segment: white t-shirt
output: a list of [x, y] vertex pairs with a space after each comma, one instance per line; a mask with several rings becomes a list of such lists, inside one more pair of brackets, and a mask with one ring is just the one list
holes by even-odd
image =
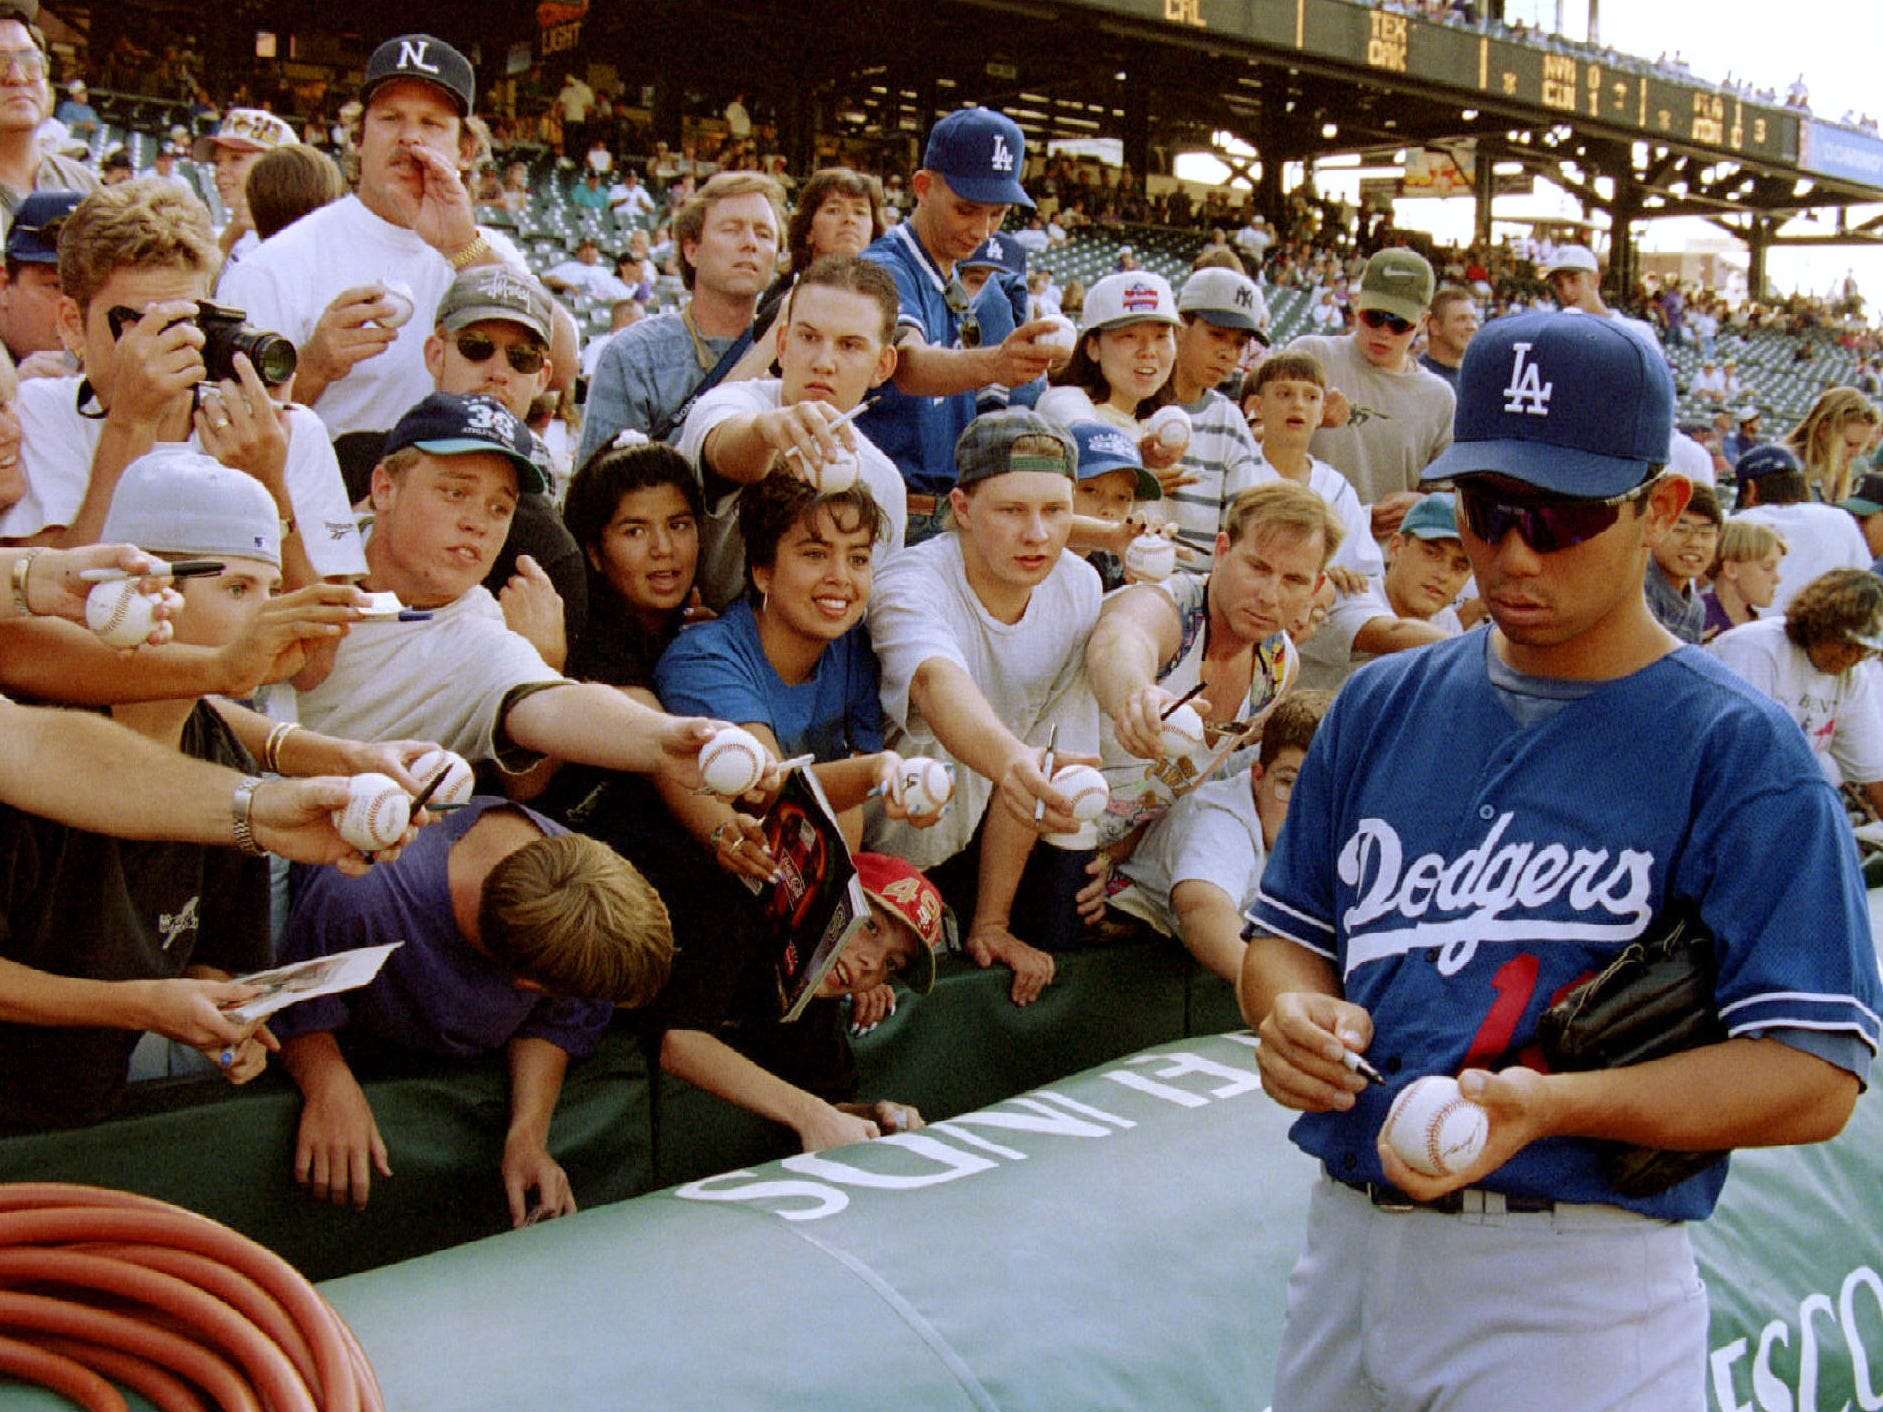
[[901, 552], [876, 580], [867, 621], [881, 672], [881, 696], [892, 748], [907, 756], [922, 755], [956, 765], [956, 790], [950, 807], [936, 826], [920, 830], [879, 817], [872, 819], [868, 845], [926, 868], [947, 860], [968, 844], [992, 796], [992, 783], [950, 755], [909, 700], [915, 674], [925, 662], [939, 657], [969, 674], [1006, 728], [1031, 746], [1044, 747], [1055, 723], [1062, 753], [1096, 756], [1099, 745], [1099, 712], [1084, 674], [1085, 645], [1098, 617], [1101, 594], [1099, 574], [1079, 556], [1064, 552], [1044, 582], [1035, 588], [1020, 620], [1008, 625], [989, 614], [968, 582], [958, 532], [949, 532]]
[[364, 741], [418, 739], [436, 742], [473, 762], [494, 758], [498, 713], [506, 694], [519, 685], [565, 680], [545, 664], [536, 647], [507, 627], [496, 599], [480, 585], [422, 622], [372, 621], [355, 624], [339, 647], [334, 668], [318, 688], [298, 694], [299, 721], [324, 734]]
[[1771, 607], [1764, 612], [1781, 619], [1790, 603], [1806, 585], [1835, 568], [1870, 569], [1873, 560], [1858, 523], [1847, 511], [1828, 505], [1806, 502], [1780, 505], [1759, 505], [1734, 512], [1733, 519], [1772, 526], [1785, 541], [1788, 552], [1780, 559], [1778, 584]]
[[[717, 611], [738, 597], [745, 587], [745, 554], [738, 526], [739, 486], [707, 505], [701, 530], [697, 584], [706, 603]], [[699, 474], [703, 487], [707, 481], [701, 457], [710, 431], [732, 416], [776, 410], [781, 404], [782, 380], [759, 379], [723, 383], [701, 397], [689, 413], [677, 448]], [[907, 487], [896, 466], [852, 424], [857, 437], [862, 480], [889, 520], [887, 535], [876, 542], [872, 557], [878, 573], [904, 543], [907, 524]]]
[[1722, 633], [1707, 648], [1742, 677], [1778, 702], [1798, 723], [1829, 779], [1861, 785], [1883, 780], [1883, 697], [1878, 691], [1876, 662], [1866, 662], [1840, 675], [1825, 674], [1812, 664], [1807, 653], [1788, 638], [1783, 617], [1757, 619]]
[[[70, 525], [82, 504], [105, 421], [78, 413], [79, 377], [29, 379], [21, 383], [15, 405], [22, 427], [22, 462], [27, 482], [26, 495], [0, 518], [0, 538], [25, 538], [48, 528]], [[304, 407], [290, 406], [286, 482], [293, 513], [312, 567], [322, 577], [362, 576], [367, 572], [361, 542], [332, 446], [320, 419]], [[187, 444], [201, 451], [201, 443], [193, 432]]]
[[[1398, 618], [1379, 580], [1371, 580], [1364, 592], [1339, 596], [1322, 625], [1300, 649], [1303, 667], [1301, 685], [1308, 689], [1337, 690], [1359, 666], [1376, 658], [1377, 654], [1354, 650], [1354, 640], [1367, 623], [1379, 618]], [[1455, 605], [1448, 605], [1427, 621], [1453, 637], [1464, 632]]]
[[1180, 935], [1172, 895], [1179, 882], [1196, 881], [1211, 884], [1225, 894], [1241, 913], [1253, 905], [1266, 856], [1249, 773], [1246, 769], [1230, 777], [1206, 783], [1176, 803], [1165, 816], [1150, 827], [1134, 853], [1119, 869], [1132, 884], [1111, 897], [1110, 904], [1149, 923], [1167, 937]]
[[573, 258], [557, 265], [545, 273], [545, 280], [557, 281], [593, 298], [611, 303], [632, 297], [632, 289], [615, 276], [607, 266], [599, 263], [591, 265]]
[[[1311, 455], [1308, 486], [1328, 504], [1344, 528], [1342, 542], [1331, 559], [1331, 564], [1348, 568], [1371, 579], [1379, 579], [1385, 571], [1383, 553], [1372, 532], [1371, 516], [1352, 485], [1333, 465]], [[1261, 485], [1285, 479], [1262, 454], [1259, 445], [1254, 484]]]
[[[447, 260], [410, 230], [382, 220], [353, 195], [315, 211], [285, 228], [225, 272], [218, 293], [221, 301], [245, 309], [253, 325], [285, 335], [298, 346], [305, 345], [326, 308], [344, 290], [398, 277], [410, 286], [416, 311], [387, 349], [354, 367], [347, 376], [328, 386], [313, 407], [334, 437], [349, 431], [386, 431], [436, 387], [424, 364], [423, 345], [435, 328], [435, 312], [456, 275]], [[521, 274], [529, 273], [523, 257], [504, 235], [480, 227], [480, 232], [502, 261]]]

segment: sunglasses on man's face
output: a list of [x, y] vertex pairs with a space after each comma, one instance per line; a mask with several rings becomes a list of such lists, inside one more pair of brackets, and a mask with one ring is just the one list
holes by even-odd
[[1624, 505], [1640, 497], [1647, 487], [1637, 487], [1616, 497], [1602, 499], [1526, 496], [1506, 493], [1489, 486], [1461, 480], [1457, 488], [1460, 517], [1473, 536], [1494, 547], [1509, 533], [1515, 530], [1526, 545], [1539, 554], [1556, 552], [1589, 541], [1614, 526]]
[[[531, 375], [541, 371], [546, 359], [545, 350], [538, 346], [527, 344], [509, 344], [502, 349], [510, 368], [518, 374]], [[497, 343], [487, 336], [466, 332], [456, 335], [455, 345], [460, 355], [470, 363], [481, 364], [489, 360], [497, 351]]]
[[1412, 322], [1379, 309], [1366, 309], [1358, 312], [1357, 316], [1360, 322], [1370, 329], [1378, 330], [1385, 329], [1397, 336], [1402, 336], [1412, 331], [1416, 324]]

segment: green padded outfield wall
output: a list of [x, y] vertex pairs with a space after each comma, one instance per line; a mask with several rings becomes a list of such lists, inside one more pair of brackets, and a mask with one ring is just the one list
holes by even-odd
[[[1285, 1141], [1288, 1115], [1261, 1095], [1246, 1034], [1168, 1043], [901, 1138], [743, 1169], [561, 1221], [328, 1284], [325, 1290], [354, 1325], [401, 1412], [577, 1412], [581, 1409], [1261, 1408], [1266, 1402], [1287, 1273], [1296, 1252], [1314, 1167]], [[1761, 1412], [1883, 1407], [1883, 1108], [1869, 1095], [1835, 1144], [1739, 1157], [1719, 1214], [1695, 1233], [1715, 1312], [1706, 1407]]]

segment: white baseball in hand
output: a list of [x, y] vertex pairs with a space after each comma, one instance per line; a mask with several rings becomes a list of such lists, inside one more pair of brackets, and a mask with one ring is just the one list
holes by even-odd
[[1206, 743], [1204, 724], [1200, 715], [1193, 706], [1184, 703], [1160, 723], [1160, 742], [1163, 755], [1171, 759], [1191, 758], [1202, 751]]
[[379, 282], [382, 300], [394, 306], [395, 311], [378, 321], [381, 327], [395, 329], [401, 327], [411, 319], [416, 309], [416, 301], [410, 286], [401, 279], [386, 279]]
[[1046, 321], [1051, 323], [1053, 327], [1035, 336], [1032, 341], [1035, 347], [1056, 349], [1069, 355], [1073, 350], [1077, 339], [1076, 327], [1070, 319], [1061, 314], [1044, 315]]
[[1192, 427], [1189, 416], [1182, 407], [1172, 404], [1159, 409], [1143, 424], [1146, 434], [1154, 437], [1169, 451], [1180, 452], [1187, 447], [1191, 439]]
[[942, 762], [923, 756], [903, 760], [892, 780], [892, 793], [899, 805], [911, 815], [922, 817], [938, 812], [946, 806], [952, 796], [954, 785], [953, 776]]
[[1488, 1137], [1489, 1123], [1487, 1109], [1463, 1096], [1457, 1080], [1443, 1076], [1425, 1076], [1413, 1082], [1396, 1097], [1389, 1110], [1384, 1129], [1389, 1147], [1413, 1170], [1432, 1177], [1450, 1176], [1470, 1166], [1481, 1153]]
[[1069, 800], [1073, 816], [1083, 823], [1097, 819], [1105, 810], [1109, 801], [1109, 788], [1102, 774], [1092, 766], [1081, 764], [1071, 764], [1056, 770], [1052, 777], [1052, 786]]
[[430, 802], [443, 805], [463, 804], [469, 801], [474, 791], [474, 772], [466, 760], [455, 752], [436, 747], [416, 759], [409, 767], [409, 773], [425, 786], [443, 770], [447, 770], [446, 778], [432, 795]]
[[736, 797], [744, 794], [756, 786], [764, 774], [768, 759], [767, 752], [758, 740], [748, 732], [736, 726], [728, 726], [716, 732], [701, 749], [698, 759], [699, 772], [707, 788], [721, 796]]
[[1157, 534], [1143, 534], [1133, 539], [1127, 547], [1125, 557], [1125, 568], [1138, 579], [1151, 582], [1162, 582], [1174, 572], [1176, 563], [1176, 546], [1174, 541]]
[[347, 806], [332, 816], [336, 829], [348, 844], [365, 854], [395, 846], [409, 825], [411, 798], [395, 780], [381, 773], [369, 772], [349, 778]]
[[89, 591], [86, 601], [86, 621], [91, 630], [109, 646], [121, 648], [135, 647], [145, 642], [153, 630], [158, 599], [140, 592], [136, 580], [124, 579], [99, 583]]
[[860, 460], [856, 452], [844, 449], [829, 457], [820, 464], [807, 469], [806, 476], [821, 495], [836, 495], [853, 487], [861, 477]]

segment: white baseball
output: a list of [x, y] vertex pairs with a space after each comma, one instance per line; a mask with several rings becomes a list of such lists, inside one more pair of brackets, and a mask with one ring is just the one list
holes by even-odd
[[1056, 770], [1051, 781], [1055, 789], [1069, 799], [1073, 816], [1083, 823], [1092, 821], [1104, 812], [1109, 801], [1109, 788], [1102, 774], [1092, 766], [1074, 763]]
[[1054, 348], [1068, 354], [1073, 351], [1077, 340], [1077, 330], [1072, 320], [1061, 314], [1045, 315], [1045, 320], [1053, 325], [1052, 329], [1036, 335], [1032, 341], [1035, 346], [1041, 348]]
[[448, 770], [445, 780], [431, 796], [431, 802], [446, 805], [467, 803], [474, 793], [474, 772], [466, 760], [454, 752], [437, 747], [417, 758], [408, 768], [411, 775], [426, 786], [442, 770]]
[[1173, 404], [1159, 409], [1144, 423], [1147, 433], [1156, 437], [1165, 448], [1174, 452], [1179, 452], [1189, 445], [1192, 429], [1189, 416], [1183, 408]]
[[1481, 1154], [1488, 1136], [1488, 1111], [1463, 1096], [1455, 1078], [1428, 1075], [1413, 1082], [1395, 1098], [1386, 1118], [1385, 1133], [1390, 1147], [1410, 1168], [1427, 1176], [1449, 1176], [1469, 1166]]
[[378, 321], [381, 327], [393, 329], [401, 327], [411, 319], [416, 309], [416, 303], [412, 290], [406, 282], [396, 279], [387, 279], [379, 282], [382, 300], [395, 306], [394, 312]]
[[710, 790], [722, 796], [736, 797], [752, 789], [764, 775], [768, 757], [764, 748], [756, 738], [741, 728], [729, 726], [716, 732], [701, 749], [698, 764], [703, 781]]
[[847, 490], [856, 484], [860, 477], [860, 459], [855, 452], [844, 450], [811, 468], [808, 477], [821, 495], [837, 494]]
[[1127, 547], [1125, 557], [1125, 567], [1138, 579], [1151, 582], [1162, 582], [1174, 572], [1176, 564], [1176, 546], [1174, 541], [1157, 534], [1146, 534], [1135, 537]]
[[1172, 759], [1189, 758], [1201, 752], [1206, 744], [1204, 724], [1200, 715], [1190, 704], [1184, 704], [1171, 713], [1160, 725], [1160, 742], [1164, 757]]
[[952, 797], [954, 778], [943, 763], [923, 756], [903, 760], [893, 779], [892, 790], [898, 803], [911, 815], [926, 816], [944, 808]]
[[347, 806], [333, 815], [334, 824], [344, 840], [359, 851], [368, 853], [391, 847], [399, 841], [409, 824], [411, 798], [397, 782], [383, 774], [369, 771], [349, 778]]
[[108, 645], [121, 648], [135, 647], [146, 641], [155, 626], [154, 614], [159, 600], [139, 591], [136, 580], [126, 579], [96, 584], [88, 593], [86, 601], [86, 621], [91, 630]]

